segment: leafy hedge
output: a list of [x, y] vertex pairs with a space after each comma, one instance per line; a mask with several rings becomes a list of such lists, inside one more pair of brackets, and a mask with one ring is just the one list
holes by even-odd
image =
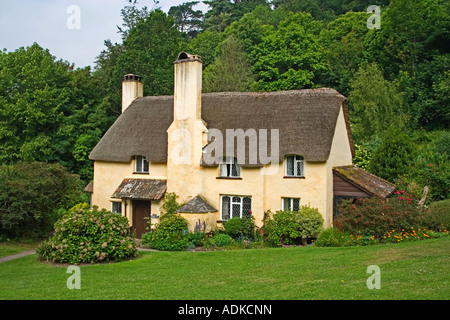
[[147, 246], [154, 249], [166, 251], [181, 251], [186, 250], [190, 242], [189, 241], [188, 233], [186, 231], [188, 228], [188, 223], [186, 219], [176, 214], [164, 214], [155, 229], [151, 230], [143, 235], [141, 241], [141, 246]]
[[276, 212], [271, 219], [266, 222], [265, 229], [268, 234], [267, 240], [276, 246], [298, 244], [301, 240], [302, 244], [306, 244], [307, 240], [319, 234], [323, 227], [323, 218], [318, 209], [303, 205], [299, 211], [292, 211], [288, 210]]
[[420, 227], [424, 223], [422, 220], [424, 216], [422, 211], [418, 207], [410, 194], [404, 194], [399, 192], [397, 197], [393, 197], [385, 199], [381, 198], [361, 198], [353, 202], [353, 200], [344, 200], [339, 208], [339, 214], [335, 221], [335, 226], [353, 234], [367, 234], [372, 235], [378, 238], [382, 237], [387, 231], [395, 229], [399, 230], [404, 229], [408, 229], [411, 227]]
[[20, 162], [13, 165], [0, 165], [0, 238], [14, 238], [18, 237], [37, 238], [41, 237], [51, 230], [59, 215], [61, 208], [68, 208], [80, 201], [81, 193], [79, 176], [69, 173], [62, 165], [37, 162]]
[[91, 211], [88, 204], [82, 204], [74, 207], [59, 220], [55, 223], [55, 235], [47, 241], [42, 242], [37, 249], [38, 257], [43, 260], [47, 260], [59, 263], [68, 263], [72, 264], [101, 262], [114, 260], [120, 261], [137, 255], [136, 245], [134, 240], [130, 235], [127, 218], [118, 214], [110, 212], [104, 209], [100, 210], [95, 206]]

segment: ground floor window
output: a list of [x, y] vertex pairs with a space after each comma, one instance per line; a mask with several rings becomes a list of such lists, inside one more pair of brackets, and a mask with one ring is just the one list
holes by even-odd
[[122, 203], [117, 201], [112, 201], [111, 204], [111, 212], [113, 213], [122, 214]]
[[282, 198], [282, 210], [286, 210], [297, 211], [300, 209], [300, 199], [298, 198]]
[[251, 197], [245, 196], [223, 195], [221, 197], [221, 220], [227, 220], [236, 217], [241, 217], [239, 218], [245, 217], [250, 218], [252, 214], [252, 201]]

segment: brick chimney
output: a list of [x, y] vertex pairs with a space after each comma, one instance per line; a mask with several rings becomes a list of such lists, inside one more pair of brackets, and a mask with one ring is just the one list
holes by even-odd
[[143, 97], [143, 88], [142, 77], [134, 74], [126, 74], [122, 83], [122, 114], [126, 110], [129, 105], [138, 97]]

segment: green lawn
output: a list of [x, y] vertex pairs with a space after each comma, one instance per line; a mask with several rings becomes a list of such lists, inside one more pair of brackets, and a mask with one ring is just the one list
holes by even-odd
[[[29, 256], [0, 264], [0, 299], [210, 299], [373, 299], [450, 299], [450, 289], [448, 272], [450, 265], [450, 237], [437, 239], [362, 247], [326, 248], [283, 248], [198, 252], [144, 252], [139, 259], [125, 262], [81, 267], [81, 290], [69, 290], [65, 284], [69, 276], [65, 267], [38, 262], [35, 255]], [[369, 265], [378, 265], [381, 271], [381, 289], [369, 290], [365, 283], [369, 276], [366, 272]]]

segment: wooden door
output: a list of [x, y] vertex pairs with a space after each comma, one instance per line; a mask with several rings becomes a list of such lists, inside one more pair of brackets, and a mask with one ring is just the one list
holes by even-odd
[[136, 234], [136, 238], [140, 239], [143, 236], [141, 235], [147, 232], [146, 226], [147, 227], [149, 226], [148, 222], [150, 218], [151, 212], [151, 202], [149, 201], [133, 201], [133, 229], [135, 230]]

